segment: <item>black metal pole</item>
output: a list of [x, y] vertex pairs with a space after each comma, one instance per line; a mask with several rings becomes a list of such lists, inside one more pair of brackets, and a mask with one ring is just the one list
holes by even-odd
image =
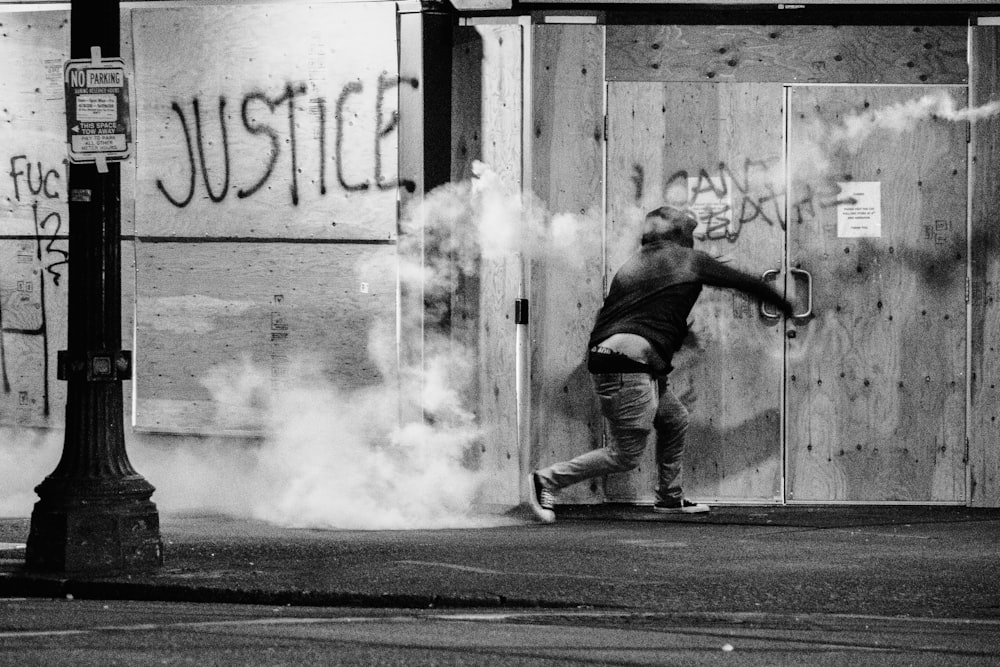
[[[127, 457], [124, 439], [122, 380], [131, 377], [131, 355], [121, 350], [120, 164], [110, 161], [104, 174], [93, 164], [71, 164], [69, 174], [69, 285], [68, 350], [60, 353], [60, 378], [68, 381], [64, 447], [57, 467], [36, 489], [40, 499], [33, 510], [25, 560], [29, 569], [54, 571], [115, 571], [152, 569], [162, 564], [162, 546], [157, 509], [150, 499], [154, 488], [134, 470]], [[119, 56], [119, 0], [71, 1], [71, 59], [91, 58], [91, 47], [100, 47], [102, 58]]]

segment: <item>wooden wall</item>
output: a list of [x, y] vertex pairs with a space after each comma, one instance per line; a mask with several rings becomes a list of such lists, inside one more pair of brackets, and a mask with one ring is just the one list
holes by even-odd
[[[969, 417], [970, 502], [977, 506], [1000, 506], [1000, 379], [1000, 272], [1000, 165], [1000, 116], [995, 115], [973, 124], [971, 136], [971, 190], [972, 252], [971, 411]], [[972, 27], [970, 62], [972, 66], [970, 104], [979, 106], [1000, 101], [1000, 27]]]
[[[128, 347], [136, 313], [136, 425], [169, 431], [254, 429], [254, 416], [240, 407], [219, 411], [199, 376], [215, 363], [238, 363], [245, 354], [276, 376], [298, 350], [335, 357], [329, 376], [351, 387], [380, 380], [357, 331], [394, 312], [395, 294], [380, 266], [394, 258], [396, 237], [395, 5], [389, 2], [331, 5], [268, 4], [266, 21], [248, 19], [239, 5], [128, 9], [123, 13], [122, 54], [135, 65], [136, 155], [123, 167], [123, 339]], [[966, 63], [965, 27], [799, 26], [538, 26], [532, 26], [531, 185], [523, 184], [554, 212], [589, 213], [601, 225], [604, 187], [604, 89], [606, 81], [970, 84], [972, 105], [999, 98], [997, 28], [973, 28], [971, 80]], [[66, 175], [61, 74], [68, 51], [68, 10], [4, 14], [0, 42], [0, 136], [6, 175], [0, 179], [0, 309], [4, 376], [0, 390], [0, 422], [50, 426], [61, 422], [64, 386], [55, 379], [55, 352], [65, 347]], [[602, 445], [600, 422], [583, 362], [587, 335], [603, 294], [603, 259], [598, 253], [581, 259], [586, 269], [572, 274], [539, 261], [530, 264], [531, 426], [528, 469]], [[991, 256], [998, 219], [996, 116], [972, 126], [972, 386], [969, 440], [972, 504], [1000, 505], [1000, 460], [997, 427], [994, 289], [998, 267]], [[453, 93], [475, 83], [484, 91], [470, 107], [455, 108], [453, 177], [466, 177], [471, 159], [480, 155], [515, 182], [518, 177], [516, 58], [512, 25], [477, 31], [478, 47], [456, 41], [456, 72], [465, 67]], [[462, 313], [475, 313], [454, 334], [479, 346], [481, 416], [506, 432], [515, 411], [508, 391], [510, 298], [522, 276], [518, 264], [496, 263], [456, 299]], [[485, 441], [481, 459], [502, 473], [493, 494], [502, 501], [517, 492], [509, 461], [518, 455], [508, 437]], [[566, 493], [563, 502], [595, 502], [606, 497], [599, 482]], [[492, 81], [477, 61], [503, 63]], [[385, 26], [377, 30], [350, 29], [361, 24]]]
[[252, 405], [222, 405], [205, 384], [205, 373], [215, 366], [241, 364], [244, 358], [279, 379], [301, 354], [323, 364], [331, 381], [342, 387], [369, 385], [381, 380], [378, 368], [367, 358], [367, 334], [376, 319], [395, 317], [395, 275], [391, 270], [396, 232], [396, 65], [395, 8], [390, 2], [340, 5], [215, 6], [135, 9], [130, 14], [137, 114], [134, 214], [137, 254], [136, 426], [158, 430], [241, 431], [257, 427]]
[[966, 79], [966, 30], [964, 26], [819, 26], [797, 25], [776, 26], [718, 25], [648, 26], [623, 25], [608, 27], [607, 80], [648, 81], [723, 81], [801, 83], [821, 82], [933, 84]]
[[[598, 50], [579, 36], [606, 31], [606, 81], [611, 82], [742, 83], [750, 84], [815, 83], [940, 85], [968, 83], [969, 73], [966, 55], [966, 26], [676, 26], [610, 25], [606, 27], [550, 26], [535, 27], [533, 148], [534, 190], [553, 210], [583, 208], [593, 203], [598, 184], [588, 165], [599, 149], [593, 143], [597, 92], [581, 79], [580, 73], [590, 71], [583, 61], [597, 62]], [[532, 330], [532, 462], [540, 465], [571, 455], [600, 444], [600, 427], [595, 424], [593, 406], [583, 404], [588, 382], [582, 367], [584, 342], [602, 293], [580, 276], [559, 276], [536, 263], [531, 269], [534, 318]], [[945, 444], [950, 456], [930, 482], [929, 498], [950, 500], [962, 492], [950, 452], [961, 448], [961, 435], [949, 432]], [[971, 453], [979, 452], [980, 475], [972, 482], [995, 488], [997, 449], [977, 448], [973, 437]], [[995, 96], [995, 44], [984, 43], [986, 65], [979, 86]], [[563, 502], [590, 502], [604, 498], [599, 482], [566, 494]], [[989, 368], [989, 343], [976, 343], [973, 330], [973, 355], [984, 368]], [[961, 431], [961, 420], [954, 420], [954, 392], [947, 391], [948, 429]], [[985, 143], [996, 125], [981, 124], [980, 151], [992, 151], [994, 145]], [[992, 167], [981, 168], [982, 187], [995, 191]], [[989, 262], [981, 255], [980, 289], [988, 289]], [[996, 213], [984, 203], [979, 214], [973, 209], [973, 223]], [[988, 384], [980, 381], [979, 405], [989, 405]], [[980, 312], [980, 326], [989, 328], [988, 300]], [[960, 316], [960, 303], [948, 305], [950, 315]], [[609, 163], [609, 178], [614, 177], [615, 166]], [[961, 376], [946, 380], [961, 384]], [[609, 182], [609, 199], [615, 190]]]
[[[553, 213], [589, 214], [589, 223], [598, 230], [603, 223], [604, 152], [604, 28], [600, 26], [556, 26], [538, 25], [533, 27], [532, 100], [532, 190]], [[601, 251], [597, 247], [591, 255], [579, 258], [574, 271], [543, 259], [531, 263], [531, 436], [530, 469], [534, 469], [602, 446], [600, 417], [585, 364], [587, 338], [603, 298]], [[600, 479], [564, 491], [561, 502], [594, 502], [604, 499]]]
[[[475, 353], [477, 374], [469, 399], [483, 431], [478, 451], [474, 452], [479, 469], [487, 472], [480, 502], [492, 505], [516, 505], [519, 501], [521, 454], [519, 450], [515, 372], [516, 355], [514, 305], [522, 279], [522, 258], [514, 252], [482, 256], [475, 272], [459, 274], [452, 306], [451, 333], [455, 344]], [[452, 133], [452, 181], [466, 184], [473, 176], [473, 161], [481, 161], [500, 176], [510, 196], [517, 198], [522, 188], [522, 27], [516, 24], [456, 27], [453, 52]]]
[[[247, 405], [220, 405], [204, 381], [212, 367], [242, 364], [245, 358], [278, 380], [299, 354], [320, 360], [331, 382], [343, 387], [370, 385], [383, 379], [367, 352], [368, 332], [377, 320], [394, 322], [397, 197], [397, 51], [395, 2], [306, 5], [288, 3], [248, 7], [237, 5], [130, 8], [122, 11], [121, 52], [131, 70], [135, 149], [122, 168], [123, 344], [134, 351], [136, 393], [132, 420], [138, 428], [179, 432], [245, 431], [256, 428], [258, 416]], [[0, 144], [4, 149], [5, 176], [0, 180], [0, 308], [3, 376], [0, 380], [0, 423], [60, 427], [66, 387], [56, 379], [55, 352], [66, 348], [67, 232], [65, 134], [62, 71], [70, 49], [68, 10], [3, 13], [0, 35]], [[132, 383], [125, 383], [126, 405], [132, 405]]]
[[[792, 501], [915, 502], [957, 503], [965, 501], [966, 305], [966, 127], [961, 123], [922, 121], [904, 132], [874, 131], [856, 146], [824, 151], [831, 163], [823, 173], [807, 179], [805, 164], [817, 154], [816, 127], [839, 127], [838, 119], [861, 117], [866, 109], [886, 110], [931, 95], [949, 95], [956, 106], [965, 106], [965, 88], [803, 86], [790, 91], [788, 154], [792, 169], [790, 202], [805, 202], [818, 192], [815, 205], [799, 207], [788, 222], [789, 263], [811, 272], [814, 318], [792, 323], [797, 336], [787, 340], [786, 428], [787, 498]], [[842, 206], [833, 202], [848, 200], [862, 183], [876, 183], [881, 191], [877, 201], [865, 202], [878, 212], [879, 231], [861, 237], [838, 228]]]
[[6, 13], [0, 19], [0, 59], [3, 74], [0, 78], [0, 140], [3, 175], [0, 179], [0, 377], [0, 423], [39, 426], [61, 421], [66, 387], [56, 379], [56, 351], [66, 348], [68, 230], [67, 177], [62, 69], [69, 52], [69, 11]]
[[395, 8], [389, 2], [332, 6], [212, 6], [132, 10], [132, 38], [135, 61], [138, 125], [136, 229], [138, 236], [387, 240], [395, 237], [395, 199], [395, 135], [392, 129], [396, 85]]

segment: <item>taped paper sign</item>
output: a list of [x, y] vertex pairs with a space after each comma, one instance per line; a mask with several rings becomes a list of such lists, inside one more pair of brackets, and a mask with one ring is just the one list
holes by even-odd
[[881, 182], [839, 182], [840, 191], [837, 208], [837, 226], [839, 238], [881, 237], [882, 233], [881, 202]]

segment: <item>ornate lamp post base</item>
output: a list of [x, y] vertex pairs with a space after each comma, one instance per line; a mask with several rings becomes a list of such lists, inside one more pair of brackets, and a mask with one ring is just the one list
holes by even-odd
[[[55, 470], [36, 487], [39, 500], [33, 509], [26, 553], [26, 566], [33, 570], [72, 572], [142, 571], [162, 566], [163, 553], [157, 508], [150, 499], [155, 488], [132, 467], [125, 451], [121, 379], [131, 373], [126, 355], [62, 355], [60, 377], [68, 381], [65, 442], [61, 459]], [[105, 363], [106, 357], [120, 359], [123, 363]], [[102, 369], [108, 369], [107, 379], [99, 377]]]
[[[69, 572], [99, 572], [151, 570], [163, 565], [163, 552], [159, 529], [159, 517], [155, 504], [148, 499], [154, 489], [142, 478], [105, 483], [100, 491], [85, 493], [86, 499], [64, 492], [44, 488], [56, 480], [49, 478], [36, 489], [42, 499], [34, 506], [25, 564], [30, 570]], [[145, 490], [130, 488], [145, 486]]]

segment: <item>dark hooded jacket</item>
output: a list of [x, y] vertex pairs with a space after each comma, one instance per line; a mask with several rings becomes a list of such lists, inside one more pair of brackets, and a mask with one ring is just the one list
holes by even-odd
[[687, 333], [687, 319], [704, 285], [736, 289], [775, 305], [788, 315], [789, 305], [777, 292], [761, 279], [729, 267], [703, 252], [668, 241], [646, 243], [616, 273], [590, 336], [588, 347], [594, 347], [612, 335], [622, 333], [635, 334], [645, 338], [668, 366], [674, 354], [680, 347]]

